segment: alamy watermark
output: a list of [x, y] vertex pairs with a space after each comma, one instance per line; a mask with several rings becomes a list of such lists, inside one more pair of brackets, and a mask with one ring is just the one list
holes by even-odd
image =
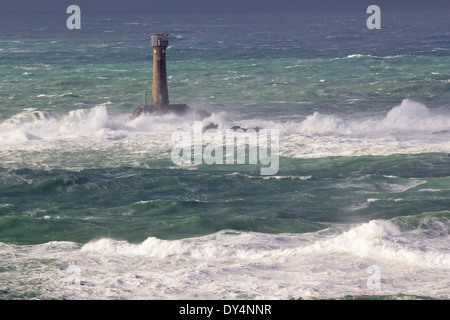
[[186, 165], [214, 164], [219, 165], [225, 164], [227, 165], [238, 164], [261, 165], [260, 170], [260, 175], [274, 175], [278, 172], [279, 166], [279, 129], [235, 129], [229, 129], [222, 131], [215, 129], [210, 129], [203, 132], [201, 121], [194, 121], [193, 136], [190, 132], [178, 130], [172, 133], [171, 141], [176, 143], [171, 152], [171, 158], [174, 164], [181, 166]]
[[67, 8], [66, 13], [72, 15], [67, 18], [66, 25], [69, 30], [77, 29], [81, 29], [81, 10], [79, 6], [75, 5], [71, 5]]
[[379, 6], [375, 5], [371, 5], [367, 8], [366, 12], [367, 14], [371, 14], [371, 16], [367, 19], [366, 24], [367, 28], [371, 30], [376, 29], [381, 29], [381, 10]]
[[81, 282], [81, 268], [75, 265], [71, 265], [66, 269], [66, 273], [70, 275], [66, 278], [66, 284], [69, 289], [76, 289], [80, 288]]
[[[66, 25], [69, 30], [81, 29], [81, 8], [77, 5], [71, 5], [67, 8], [66, 13], [72, 15], [67, 18]], [[375, 5], [371, 5], [367, 8], [366, 13], [371, 15], [366, 21], [367, 28], [371, 30], [376, 29], [381, 29], [381, 10], [379, 6]]]
[[376, 265], [370, 265], [366, 270], [369, 275], [370, 273], [370, 275], [367, 280], [367, 288], [370, 290], [378, 290], [380, 289], [381, 271], [380, 267]]

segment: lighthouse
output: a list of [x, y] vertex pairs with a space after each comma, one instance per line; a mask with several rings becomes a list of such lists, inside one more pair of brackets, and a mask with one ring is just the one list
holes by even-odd
[[167, 82], [166, 59], [166, 53], [168, 45], [168, 33], [152, 33], [151, 36], [151, 46], [153, 50], [153, 74], [152, 97], [152, 105], [159, 109], [164, 110], [168, 108], [169, 104], [169, 100]]
[[167, 50], [169, 43], [168, 39], [169, 33], [148, 33], [151, 37], [151, 44], [153, 55], [153, 73], [152, 94], [151, 105], [147, 105], [147, 98], [144, 105], [140, 105], [135, 108], [130, 119], [134, 119], [144, 114], [149, 115], [163, 115], [169, 113], [175, 114], [179, 116], [188, 116], [197, 120], [201, 120], [210, 116], [211, 114], [203, 110], [193, 109], [185, 104], [170, 104], [169, 100], [167, 80], [166, 57]]
[[[194, 109], [185, 104], [170, 104], [169, 100], [167, 80], [166, 59], [166, 54], [169, 43], [168, 39], [169, 33], [146, 33], [151, 36], [151, 45], [153, 53], [153, 72], [152, 95], [151, 105], [147, 105], [147, 92], [145, 96], [145, 104], [138, 105], [134, 110], [131, 116], [130, 121], [142, 115], [152, 115], [159, 116], [168, 114], [172, 114], [194, 120], [202, 120], [211, 116], [211, 114], [204, 110]], [[203, 130], [214, 129], [218, 129], [218, 124], [211, 122], [205, 124]], [[231, 130], [243, 129], [244, 131], [249, 130], [238, 126], [233, 126]], [[258, 132], [260, 128], [255, 126], [254, 130]]]

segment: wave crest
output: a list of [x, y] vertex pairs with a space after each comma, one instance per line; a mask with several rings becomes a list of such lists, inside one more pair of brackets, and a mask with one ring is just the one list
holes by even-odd
[[438, 114], [433, 113], [429, 108], [420, 103], [410, 99], [404, 99], [400, 105], [393, 108], [389, 111], [383, 119], [373, 119], [357, 120], [353, 119], [345, 120], [333, 115], [323, 115], [317, 112], [309, 116], [297, 126], [296, 132], [306, 134], [326, 134], [357, 135], [375, 133], [410, 132], [433, 132], [450, 130], [450, 115]]

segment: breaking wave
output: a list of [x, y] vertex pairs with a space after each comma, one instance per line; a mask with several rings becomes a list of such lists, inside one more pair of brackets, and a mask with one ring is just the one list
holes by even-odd
[[[430, 236], [422, 227], [399, 230], [406, 221], [386, 220], [376, 220], [350, 227], [342, 225], [330, 229], [300, 234], [267, 234], [226, 230], [205, 236], [178, 240], [166, 240], [150, 237], [141, 243], [134, 244], [125, 241], [102, 238], [82, 245], [70, 242], [53, 242], [31, 246], [0, 243], [0, 256], [14, 256], [14, 262], [4, 259], [0, 264], [6, 270], [5, 277], [10, 272], [25, 272], [28, 279], [41, 279], [39, 289], [47, 297], [73, 299], [107, 298], [122, 299], [179, 299], [196, 297], [200, 299], [239, 298], [242, 293], [253, 299], [280, 299], [320, 297], [340, 297], [350, 294], [356, 295], [373, 294], [367, 287], [368, 268], [375, 266], [381, 271], [381, 294], [405, 294], [448, 298], [448, 274], [450, 270], [450, 261], [447, 214], [435, 215], [421, 215], [405, 218], [421, 226], [434, 220], [433, 224], [447, 224], [447, 232]], [[47, 268], [31, 268], [21, 260], [42, 262]], [[78, 287], [67, 287], [65, 282], [77, 275], [80, 280]], [[13, 262], [16, 268], [7, 267]], [[12, 286], [16, 279], [12, 277]]]
[[422, 104], [409, 99], [404, 99], [400, 105], [391, 109], [384, 118], [380, 119], [352, 120], [354, 119], [345, 120], [332, 115], [323, 115], [317, 112], [309, 116], [302, 122], [298, 126], [297, 132], [305, 134], [328, 134], [333, 133], [347, 135], [356, 134], [385, 134], [395, 132], [429, 132], [429, 133], [441, 131], [450, 130], [450, 115], [446, 115], [434, 113], [427, 107]]
[[[337, 235], [323, 239], [322, 232], [316, 234], [275, 236], [255, 233], [238, 233], [231, 231], [224, 231], [208, 236], [193, 239], [173, 240], [162, 240], [152, 237], [139, 244], [133, 244], [123, 241], [108, 239], [101, 239], [90, 242], [84, 245], [80, 251], [87, 253], [94, 253], [106, 255], [144, 256], [161, 259], [169, 257], [192, 259], [239, 259], [257, 261], [280, 261], [284, 259], [303, 256], [313, 253], [320, 253], [335, 254], [340, 252], [347, 253], [364, 258], [368, 257], [380, 259], [385, 259], [413, 265], [417, 267], [436, 267], [450, 269], [450, 254], [446, 251], [450, 248], [427, 251], [423, 251], [407, 233], [402, 233], [397, 225], [389, 221], [373, 220], [367, 223], [354, 227]], [[319, 240], [315, 240], [320, 233], [322, 236]], [[429, 238], [428, 242], [432, 242]]]
[[[303, 120], [283, 122], [274, 120], [251, 119], [232, 121], [225, 112], [213, 114], [202, 122], [206, 125], [210, 123], [218, 124], [218, 130], [225, 130], [235, 125], [247, 128], [257, 127], [271, 129], [278, 129], [280, 133], [280, 155], [288, 157], [310, 157], [378, 154], [436, 152], [450, 152], [448, 141], [450, 134], [450, 115], [436, 112], [421, 103], [406, 98], [401, 104], [392, 108], [383, 118], [369, 117], [365, 119], [344, 119], [335, 115], [327, 115], [316, 112], [308, 116]], [[83, 148], [106, 148], [117, 142], [126, 141], [130, 143], [148, 141], [156, 153], [171, 149], [170, 133], [179, 130], [193, 131], [193, 120], [170, 115], [153, 117], [143, 116], [130, 121], [128, 114], [110, 115], [105, 105], [100, 105], [88, 110], [84, 109], [74, 110], [63, 116], [45, 113], [34, 109], [28, 109], [0, 123], [0, 145], [25, 149], [45, 148], [50, 149], [67, 148], [76, 146]]]

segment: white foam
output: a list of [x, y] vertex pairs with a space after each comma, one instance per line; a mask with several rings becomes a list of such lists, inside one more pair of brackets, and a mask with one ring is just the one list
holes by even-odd
[[[255, 249], [252, 243], [259, 235], [242, 233], [237, 236], [233, 233], [219, 232], [220, 233], [209, 236], [197, 238], [178, 240], [161, 240], [154, 237], [150, 237], [140, 244], [131, 244], [125, 241], [121, 241], [110, 239], [101, 239], [90, 242], [83, 246], [81, 251], [87, 253], [95, 253], [109, 256], [113, 255], [136, 256], [143, 256], [161, 259], [172, 257], [196, 260], [210, 259], [219, 261], [225, 259], [230, 259], [259, 260], [270, 255], [272, 247], [262, 243], [258, 243]], [[281, 251], [274, 250], [276, 255], [280, 255]], [[263, 235], [258, 237], [264, 238]]]
[[371, 55], [354, 54], [353, 54], [349, 55], [348, 54], [347, 58], [355, 58], [366, 57], [364, 56], [368, 57], [371, 57]]
[[415, 267], [432, 268], [442, 268], [450, 270], [450, 255], [448, 249], [433, 250], [436, 244], [429, 240], [424, 242], [429, 242], [429, 246], [428, 250], [424, 250], [427, 246], [425, 243], [419, 244], [414, 240], [415, 236], [403, 235], [394, 224], [388, 221], [380, 221], [374, 220], [345, 232], [339, 236], [323, 241], [317, 242], [312, 248], [315, 250], [322, 250], [346, 252], [362, 257], [367, 257], [392, 260], [408, 264]]
[[418, 131], [428, 133], [450, 129], [450, 115], [434, 114], [424, 105], [409, 99], [405, 99], [400, 105], [395, 107], [389, 111], [384, 119], [371, 119], [345, 120], [333, 115], [323, 115], [317, 112], [308, 117], [297, 126], [296, 132], [309, 135], [316, 134], [334, 134], [351, 135], [380, 134], [384, 136], [393, 132], [393, 131], [410, 133]]
[[[82, 246], [69, 242], [51, 242], [46, 244], [31, 246], [0, 244], [0, 266], [5, 270], [0, 281], [1, 286], [6, 280], [10, 289], [26, 292], [28, 286], [41, 293], [43, 298], [88, 299], [230, 299], [243, 298], [255, 299], [334, 298], [349, 295], [376, 294], [407, 294], [449, 299], [450, 269], [448, 234], [422, 235], [426, 228], [402, 232], [392, 222], [376, 220], [351, 227], [341, 226], [307, 234], [280, 234], [274, 235], [226, 230], [207, 236], [177, 240], [163, 240], [151, 237], [137, 244], [111, 239], [97, 239]], [[367, 287], [368, 267], [376, 265], [380, 269], [381, 287], [375, 291]], [[79, 281], [78, 287], [68, 287], [67, 280], [76, 270]]]
[[[411, 241], [392, 222], [380, 220], [374, 220], [352, 228], [340, 234], [323, 239], [322, 233], [301, 235], [284, 235], [279, 237], [278, 242], [276, 236], [253, 233], [229, 233], [225, 231], [209, 236], [198, 238], [178, 240], [162, 240], [152, 237], [139, 244], [131, 244], [127, 242], [110, 239], [101, 239], [93, 241], [83, 246], [81, 251], [85, 253], [94, 253], [105, 255], [144, 256], [161, 259], [173, 257], [188, 259], [211, 259], [215, 260], [228, 259], [241, 259], [249, 261], [282, 261], [286, 258], [316, 252], [325, 252], [332, 254], [339, 252], [346, 252], [359, 257], [368, 257], [391, 260], [401, 263], [407, 263], [419, 267], [437, 267], [450, 269], [450, 254], [441, 249], [440, 251], [425, 251], [410, 245]], [[319, 236], [321, 237], [312, 244], [307, 244]]]
[[89, 243], [83, 246], [82, 251], [85, 252], [93, 252], [106, 255], [118, 255], [116, 254], [125, 255], [145, 255], [151, 257], [164, 258], [171, 255], [182, 255], [188, 252], [188, 248], [183, 247], [180, 241], [166, 241], [151, 237], [140, 244], [131, 244], [125, 241], [118, 241], [110, 239], [100, 239]]
[[[326, 115], [316, 112], [302, 120], [283, 122], [272, 120], [251, 119], [234, 121], [225, 113], [213, 113], [211, 117], [204, 120], [204, 125], [211, 123], [218, 123], [218, 129], [223, 131], [235, 125], [247, 128], [260, 127], [270, 129], [278, 129], [280, 133], [280, 155], [285, 157], [306, 158], [329, 156], [382, 155], [400, 153], [450, 152], [450, 115], [435, 112], [424, 105], [406, 98], [400, 105], [393, 108], [382, 118], [344, 119], [334, 115]], [[13, 150], [30, 151], [54, 149], [65, 149], [74, 148], [88, 150], [92, 148], [96, 150], [109, 150], [113, 148], [121, 148], [128, 154], [144, 151], [156, 156], [168, 156], [167, 150], [172, 149], [175, 143], [170, 140], [171, 133], [179, 129], [193, 131], [193, 119], [169, 115], [154, 117], [144, 116], [129, 121], [129, 114], [110, 115], [107, 108], [113, 103], [109, 101], [90, 109], [80, 109], [71, 111], [64, 115], [49, 114], [35, 109], [28, 109], [0, 123], [0, 145]]]
[[365, 57], [369, 58], [386, 59], [396, 58], [403, 57], [403, 55], [388, 56], [378, 57], [380, 56], [375, 56], [367, 54], [352, 54], [347, 56], [348, 59], [355, 58], [361, 58]]
[[[263, 176], [262, 179], [267, 180], [273, 179], [280, 180], [308, 180], [312, 178], [312, 176], [311, 175], [305, 176], [283, 176], [276, 175], [272, 176]], [[252, 176], [248, 176], [251, 178], [255, 178], [255, 176], [251, 177]]]

